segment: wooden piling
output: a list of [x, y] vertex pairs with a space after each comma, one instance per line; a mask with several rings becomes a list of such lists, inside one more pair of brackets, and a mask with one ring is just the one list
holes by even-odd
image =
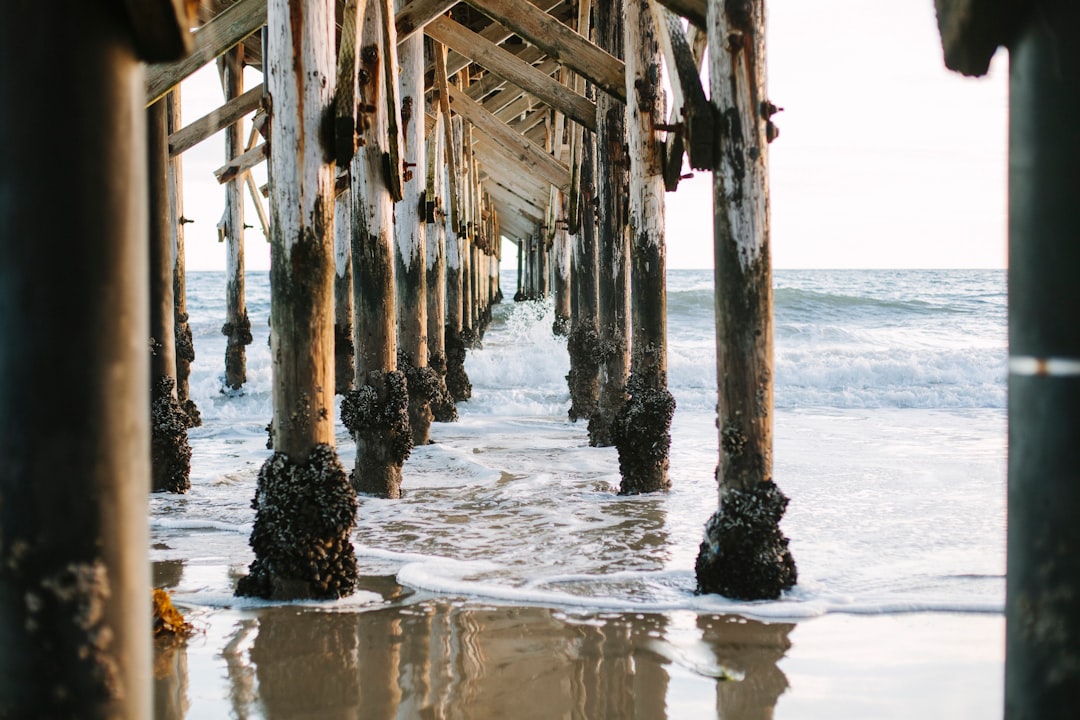
[[[186, 306], [186, 270], [184, 226], [190, 221], [184, 216], [183, 189], [183, 166], [181, 154], [172, 154], [169, 161], [170, 220], [173, 270], [172, 274], [174, 313], [174, 328], [176, 364], [175, 374], [177, 398], [187, 415], [189, 427], [198, 427], [201, 423], [201, 415], [195, 403], [191, 398], [189, 385], [190, 365], [195, 359], [195, 349]], [[181, 101], [181, 92], [178, 86], [167, 95], [168, 119], [168, 131], [170, 136], [182, 128]]]
[[163, 98], [147, 109], [147, 146], [149, 202], [149, 253], [151, 389], [151, 486], [153, 490], [183, 493], [190, 489], [190, 467], [191, 451], [187, 436], [188, 418], [177, 398], [175, 384], [176, 361], [175, 314], [173, 291], [173, 230], [170, 198], [167, 101]]
[[[1076, 482], [1080, 459], [1080, 332], [1075, 321], [1080, 311], [1080, 288], [1075, 279], [1080, 263], [1080, 217], [1076, 212], [1076, 192], [1080, 185], [1080, 140], [1075, 119], [1080, 109], [1080, 49], [1074, 41], [1080, 31], [1080, 9], [1075, 3], [1051, 1], [1017, 5], [1031, 8], [1020, 21], [1000, 24], [1016, 35], [1009, 48], [1009, 246], [1008, 517], [1006, 605], [1005, 718], [1070, 718], [1080, 697], [1080, 567], [1075, 560], [1080, 552], [1080, 485]], [[986, 4], [972, 19], [981, 24], [995, 24], [1000, 7]]]
[[[471, 396], [471, 384], [464, 366], [467, 350], [463, 335], [465, 325], [464, 274], [465, 239], [462, 226], [464, 218], [459, 218], [457, 224], [453, 224], [453, 217], [450, 213], [446, 219], [447, 229], [447, 270], [446, 299], [447, 315], [444, 335], [447, 361], [447, 372], [446, 381], [448, 390], [456, 402], [467, 401]], [[448, 159], [452, 151], [460, 157], [463, 138], [463, 119], [459, 116], [451, 120], [451, 143], [448, 147]], [[452, 160], [448, 165], [448, 181], [451, 176], [450, 169], [461, 165]], [[448, 191], [453, 183], [448, 182]], [[454, 203], [452, 191], [450, 197]]]
[[336, 75], [334, 51], [335, 10], [333, 0], [269, 0], [267, 9], [266, 90], [274, 112], [270, 147], [271, 337], [274, 453], [260, 469], [254, 503], [256, 514], [250, 541], [255, 554], [248, 575], [239, 581], [236, 593], [277, 599], [342, 597], [354, 591], [358, 571], [350, 537], [355, 521], [357, 499], [334, 449], [333, 249], [334, 153], [324, 129], [326, 118], [331, 116]]
[[754, 0], [746, 4], [717, 4], [710, 13], [708, 32], [712, 101], [716, 115], [716, 146], [720, 149], [713, 175], [716, 321], [717, 327], [718, 418], [720, 454], [717, 476], [720, 497], [718, 510], [708, 521], [696, 564], [698, 590], [743, 599], [773, 599], [796, 583], [796, 566], [778, 525], [788, 502], [772, 479], [773, 421], [773, 303], [771, 276], [767, 161], [769, 140], [774, 137], [765, 87], [765, 47], [764, 0]]
[[571, 239], [568, 229], [568, 199], [561, 191], [557, 196], [556, 226], [553, 240], [554, 258], [554, 306], [555, 314], [552, 331], [555, 335], [568, 336], [570, 331], [571, 311]]
[[397, 348], [394, 249], [394, 203], [391, 179], [397, 169], [386, 167], [386, 158], [399, 139], [393, 134], [401, 125], [396, 89], [389, 86], [397, 81], [397, 61], [392, 4], [387, 0], [365, 0], [359, 45], [357, 98], [363, 111], [357, 123], [362, 139], [351, 165], [352, 249], [354, 306], [355, 388], [342, 401], [342, 420], [357, 442], [356, 464], [352, 474], [352, 484], [358, 491], [391, 498], [400, 497], [401, 467], [412, 449], [412, 433], [409, 423], [407, 381], [397, 367]]
[[585, 133], [582, 139], [582, 158], [580, 176], [580, 191], [581, 195], [579, 229], [577, 236], [576, 269], [574, 276], [574, 292], [576, 304], [568, 346], [571, 365], [568, 381], [571, 399], [569, 420], [589, 419], [596, 413], [599, 393], [599, 375], [602, 359], [599, 330], [598, 285], [599, 273], [596, 216], [595, 160], [596, 156], [595, 137], [592, 133]]
[[[225, 358], [225, 386], [237, 391], [246, 381], [246, 346], [252, 342], [251, 326], [246, 309], [244, 277], [244, 203], [243, 198], [244, 172], [225, 183], [226, 200], [224, 213], [219, 228], [219, 237], [223, 239], [226, 246], [226, 319], [221, 331], [227, 338]], [[226, 102], [243, 95], [243, 45], [239, 44], [225, 53], [219, 60]], [[244, 153], [242, 122], [239, 120], [225, 129], [225, 155], [228, 164]]]
[[427, 228], [426, 257], [428, 364], [436, 374], [436, 396], [431, 405], [434, 419], [439, 422], [452, 422], [458, 419], [457, 410], [446, 383], [447, 363], [445, 336], [446, 314], [446, 287], [447, 283], [446, 252], [447, 224], [444, 217], [448, 207], [446, 196], [446, 127], [447, 116], [437, 107], [435, 125], [427, 138]]
[[[598, 238], [600, 275], [598, 292], [599, 302], [601, 352], [604, 359], [600, 371], [600, 391], [596, 413], [589, 420], [590, 445], [609, 446], [613, 444], [612, 425], [626, 398], [625, 389], [630, 359], [629, 255], [627, 209], [627, 149], [625, 143], [625, 105], [605, 93], [597, 93], [597, 158]], [[623, 58], [623, 21], [620, 2], [616, 0], [599, 0], [595, 5], [595, 29], [597, 44], [617, 58]]]
[[624, 0], [626, 80], [628, 103], [627, 133], [630, 163], [629, 206], [632, 335], [631, 372], [626, 388], [628, 397], [613, 426], [613, 438], [618, 449], [622, 477], [620, 492], [628, 495], [670, 488], [668, 476], [670, 432], [675, 402], [667, 387], [666, 286], [664, 154], [656, 126], [666, 120], [666, 103], [661, 82], [662, 54], [658, 29], [650, 9], [650, 0]]
[[353, 320], [353, 292], [351, 250], [352, 234], [350, 193], [346, 190], [335, 197], [334, 226], [335, 250], [334, 304], [335, 310], [334, 337], [335, 371], [335, 394], [343, 395], [353, 388], [354, 371]]
[[430, 439], [430, 426], [433, 419], [431, 404], [436, 397], [438, 378], [428, 364], [426, 256], [426, 169], [427, 165], [425, 127], [424, 78], [424, 36], [418, 33], [400, 43], [398, 49], [400, 65], [402, 135], [404, 142], [404, 170], [403, 198], [395, 205], [394, 218], [395, 250], [395, 279], [398, 345], [398, 367], [406, 374], [409, 396], [409, 417], [414, 445], [427, 445]]
[[[4, 459], [0, 472], [0, 716], [16, 718], [58, 717], [145, 718], [152, 713], [147, 498], [150, 471], [147, 212], [143, 57], [137, 56], [131, 23], [119, 6], [76, 2], [60, 3], [0, 3], [0, 135], [5, 139], [0, 172], [0, 442]], [[63, 172], [71, 195], [58, 222], [56, 163], [43, 162], [42, 149], [75, 130], [80, 138], [64, 155]], [[70, 83], [61, 93], [49, 89], [43, 78], [63, 78]], [[43, 42], [38, 29], [48, 28], [64, 42]]]

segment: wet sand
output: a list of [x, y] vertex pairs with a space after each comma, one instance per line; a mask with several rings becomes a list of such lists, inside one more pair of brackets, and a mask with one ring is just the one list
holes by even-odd
[[[794, 623], [680, 611], [660, 614], [570, 612], [544, 607], [487, 604], [482, 601], [412, 592], [389, 577], [367, 577], [358, 596], [339, 604], [212, 607], [179, 603], [198, 632], [184, 645], [156, 648], [155, 715], [158, 719], [201, 718], [516, 718], [943, 718], [958, 719], [1001, 717], [1005, 619], [995, 614], [830, 615]], [[178, 561], [155, 564], [155, 583], [167, 586], [197, 582]]]

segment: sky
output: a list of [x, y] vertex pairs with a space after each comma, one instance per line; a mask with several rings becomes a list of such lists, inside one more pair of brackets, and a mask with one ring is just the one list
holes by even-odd
[[[769, 146], [773, 266], [782, 268], [1001, 268], [1006, 262], [1007, 55], [1000, 51], [986, 79], [968, 79], [944, 69], [932, 0], [767, 0], [768, 96], [784, 111], [774, 117], [781, 136]], [[225, 247], [217, 242], [216, 226], [224, 208], [224, 192], [211, 173], [225, 163], [222, 132], [184, 154], [185, 216], [195, 221], [185, 226], [187, 263], [190, 270], [222, 270], [225, 264]], [[712, 267], [711, 175], [701, 171], [666, 196], [668, 268], [708, 268]], [[224, 101], [213, 64], [182, 84], [184, 123], [202, 116]], [[248, 198], [246, 248], [246, 269], [263, 271], [269, 267], [269, 248]], [[261, 83], [261, 73], [248, 69], [245, 89]], [[503, 251], [504, 264], [515, 264], [514, 253]], [[256, 171], [257, 183], [265, 183], [265, 168]]]

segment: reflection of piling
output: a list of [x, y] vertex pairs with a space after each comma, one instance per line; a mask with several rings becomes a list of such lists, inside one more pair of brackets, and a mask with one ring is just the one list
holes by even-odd
[[428, 365], [426, 258], [426, 166], [424, 79], [424, 38], [420, 32], [401, 42], [398, 49], [401, 66], [401, 109], [404, 170], [401, 200], [395, 204], [394, 219], [395, 249], [395, 278], [398, 348], [401, 370], [406, 373], [409, 396], [409, 418], [414, 445], [423, 445], [429, 442], [432, 418], [431, 405], [439, 379]]
[[720, 462], [716, 471], [720, 494], [720, 507], [707, 523], [696, 566], [699, 590], [744, 599], [776, 598], [796, 582], [796, 567], [778, 524], [788, 501], [772, 480], [773, 366], [772, 288], [768, 225], [767, 144], [776, 135], [769, 118], [765, 87], [764, 3], [754, 2], [750, 14], [729, 5], [709, 23], [711, 99], [719, 116], [733, 118], [716, 126], [718, 159], [714, 175], [714, 225]]
[[[1009, 353], [1008, 552], [1005, 711], [1006, 718], [1062, 718], [1072, 715], [1080, 690], [1080, 567], [1075, 559], [1080, 551], [1078, 468], [1080, 464], [1080, 371], [1080, 334], [1076, 322], [1080, 299], [1076, 276], [1080, 253], [1076, 241], [1080, 226], [1076, 210], [1076, 191], [1080, 184], [1080, 138], [1075, 117], [1080, 109], [1080, 49], [1074, 41], [1080, 28], [1080, 10], [1074, 2], [1040, 2], [1020, 24], [1002, 20], [1001, 29], [1020, 28], [1010, 46], [1009, 215]], [[994, 25], [1001, 10], [986, 6], [980, 19]]]
[[[90, 3], [18, 3], [0, 3], [0, 123], [5, 141], [0, 171], [0, 352], [0, 437], [4, 458], [0, 473], [0, 714], [9, 717], [147, 717], [151, 713], [149, 569], [146, 500], [150, 470], [148, 312], [146, 115], [142, 62], [171, 60], [183, 53], [181, 42], [170, 48], [145, 44], [146, 34], [165, 29], [145, 20], [133, 22], [119, 6]], [[57, 187], [56, 164], [43, 161], [42, 150], [71, 133], [76, 127], [80, 138], [63, 154], [63, 172], [72, 195], [62, 222], [56, 220]], [[48, 91], [42, 78], [65, 78], [65, 92]], [[64, 42], [43, 42], [39, 28], [51, 28]], [[189, 24], [173, 17], [172, 37]]]
[[176, 356], [172, 245], [173, 238], [168, 167], [168, 103], [162, 98], [147, 109], [147, 146], [149, 201], [150, 310], [152, 471], [151, 486], [154, 491], [185, 492], [190, 488], [190, 464], [191, 452], [187, 435], [189, 420], [178, 399], [175, 386]]
[[[246, 381], [246, 346], [252, 342], [251, 327], [245, 304], [244, 265], [244, 221], [243, 188], [246, 173], [239, 173], [225, 184], [226, 194], [225, 210], [219, 228], [219, 236], [224, 239], [226, 247], [226, 320], [221, 332], [227, 337], [225, 360], [225, 385], [234, 390], [239, 389]], [[240, 44], [225, 53], [218, 61], [227, 103], [243, 94], [244, 45]], [[242, 122], [238, 121], [225, 128], [225, 147], [226, 163], [232, 162], [245, 152], [243, 143]]]
[[260, 469], [255, 499], [256, 516], [250, 540], [255, 556], [248, 575], [238, 582], [237, 593], [272, 598], [335, 598], [351, 593], [356, 583], [357, 568], [350, 536], [355, 520], [356, 498], [334, 450], [333, 261], [334, 168], [319, 140], [334, 86], [333, 40], [334, 6], [332, 0], [271, 0], [268, 6], [267, 92], [275, 102], [271, 149], [271, 352], [273, 360], [273, 454]]
[[[612, 425], [619, 410], [625, 401], [625, 388], [630, 362], [629, 255], [626, 199], [628, 194], [625, 135], [625, 105], [605, 92], [597, 93], [597, 195], [599, 202], [598, 234], [600, 278], [599, 291], [600, 341], [604, 361], [600, 371], [600, 392], [596, 413], [589, 420], [590, 443], [595, 446], [609, 446], [613, 444]], [[595, 28], [597, 44], [616, 57], [623, 57], [623, 25], [622, 14], [614, 2], [606, 6], [602, 2], [597, 5]]]
[[569, 414], [570, 420], [587, 419], [596, 413], [599, 388], [599, 370], [602, 359], [599, 333], [598, 296], [598, 264], [595, 203], [595, 144], [593, 133], [585, 133], [582, 142], [582, 153], [580, 191], [580, 216], [574, 280], [575, 309], [568, 344], [571, 371], [567, 377], [571, 399]]
[[[189, 383], [190, 365], [195, 359], [195, 349], [186, 304], [186, 271], [184, 226], [188, 221], [183, 214], [183, 185], [182, 156], [178, 154], [170, 157], [169, 168], [170, 220], [173, 270], [172, 274], [174, 313], [174, 327], [176, 366], [175, 372], [177, 398], [188, 418], [189, 427], [201, 426], [201, 418], [198, 408], [190, 396]], [[167, 96], [168, 118], [168, 130], [169, 136], [182, 127], [180, 87], [176, 86]]]
[[723, 680], [716, 683], [716, 701], [717, 717], [753, 720], [771, 720], [777, 701], [788, 687], [787, 678], [778, 665], [792, 645], [789, 636], [795, 625], [790, 623], [765, 623], [737, 616], [717, 616], [699, 615], [698, 626], [702, 632], [702, 641], [711, 647], [720, 666], [741, 676], [740, 680]]
[[400, 497], [401, 467], [411, 450], [412, 436], [408, 415], [408, 394], [405, 376], [397, 370], [397, 353], [393, 242], [393, 199], [388, 181], [400, 181], [400, 165], [385, 168], [385, 154], [399, 157], [396, 131], [401, 125], [399, 116], [393, 119], [395, 134], [390, 135], [388, 113], [399, 113], [399, 107], [390, 100], [396, 97], [396, 41], [384, 39], [382, 18], [393, 12], [387, 0], [369, 0], [364, 16], [357, 60], [359, 80], [356, 92], [364, 109], [358, 121], [362, 142], [352, 160], [351, 175], [354, 305], [355, 388], [342, 401], [342, 419], [357, 443], [356, 463], [351, 479], [356, 490], [386, 497]]
[[663, 150], [654, 127], [665, 117], [665, 101], [658, 70], [661, 65], [658, 31], [647, 0], [626, 0], [626, 82], [628, 99], [628, 145], [630, 160], [629, 211], [632, 299], [632, 335], [631, 374], [626, 384], [627, 400], [616, 416], [612, 429], [613, 438], [618, 450], [622, 478], [620, 492], [630, 494], [662, 490], [671, 486], [667, 473], [669, 463], [670, 429], [675, 403], [667, 387], [667, 363], [664, 213]]

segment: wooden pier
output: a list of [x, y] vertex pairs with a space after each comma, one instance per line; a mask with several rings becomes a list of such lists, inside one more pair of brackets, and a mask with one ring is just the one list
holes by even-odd
[[[504, 239], [518, 246], [516, 300], [553, 300], [557, 333], [570, 335], [572, 419], [588, 419], [590, 443], [617, 446], [625, 494], [669, 488], [667, 451], [674, 401], [667, 389], [664, 193], [677, 190], [683, 164], [713, 173], [719, 430], [718, 509], [707, 526], [696, 568], [700, 590], [745, 598], [775, 597], [796, 583], [795, 565], [777, 525], [788, 501], [772, 481], [772, 300], [769, 243], [768, 145], [778, 136], [765, 84], [764, 0], [736, 3], [717, 0], [409, 0], [152, 0], [116, 5], [7, 3], [0, 20], [0, 135], [17, 139], [0, 157], [0, 437], [0, 714], [146, 718], [149, 686], [146, 492], [187, 488], [187, 427], [198, 423], [186, 383], [194, 349], [186, 316], [180, 159], [185, 150], [226, 129], [222, 231], [228, 263], [224, 388], [242, 388], [250, 333], [243, 288], [244, 190], [252, 194], [272, 247], [273, 455], [259, 473], [251, 571], [237, 591], [272, 598], [334, 598], [353, 592], [358, 574], [350, 538], [360, 492], [399, 497], [403, 462], [472, 392], [464, 365], [502, 295], [499, 270]], [[1061, 165], [1014, 166], [1014, 200], [1015, 353], [1068, 360], [1069, 379], [1013, 370], [1011, 412], [1025, 420], [1013, 437], [1024, 456], [1011, 461], [1009, 701], [1019, 717], [1045, 716], [1076, 683], [1076, 574], [1065, 565], [1046, 576], [1026, 570], [1053, 548], [1075, 551], [1075, 426], [1075, 329], [1044, 321], [1076, 300], [1051, 244], [1077, 224], [1056, 183], [1075, 180], [1076, 134], [1035, 109], [1074, 96], [1078, 63], [1076, 52], [1046, 52], [1080, 22], [1071, 4], [1039, 2], [1058, 24], [1037, 23], [1019, 10], [986, 26], [969, 22], [974, 1], [937, 2], [963, 7], [943, 25], [949, 62], [971, 73], [997, 45], [1014, 43], [1014, 157], [1061, 157]], [[179, 115], [179, 84], [196, 70], [219, 61], [225, 98], [221, 108], [184, 126]], [[80, 139], [65, 158], [76, 196], [64, 227], [46, 221], [57, 197], [55, 174], [39, 151], [76, 129]], [[334, 451], [334, 392], [343, 394], [341, 419], [357, 442], [357, 465], [348, 473]], [[249, 171], [269, 163], [268, 214]], [[50, 25], [66, 42], [43, 44], [25, 29]], [[66, 77], [71, 96], [43, 91], [41, 77]], [[1052, 308], [1027, 302], [1048, 283], [1057, 291]], [[244, 66], [263, 72], [263, 84], [244, 90]], [[698, 74], [705, 56], [713, 86], [707, 95]], [[663, 66], [672, 82], [670, 103], [660, 79]], [[1027, 452], [1044, 460], [1033, 478]], [[246, 142], [239, 122], [254, 113]]]

